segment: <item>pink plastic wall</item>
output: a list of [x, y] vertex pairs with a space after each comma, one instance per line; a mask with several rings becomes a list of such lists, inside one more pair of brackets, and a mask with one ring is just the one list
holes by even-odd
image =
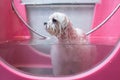
[[[18, 18], [12, 9], [11, 5], [11, 1], [13, 0], [0, 0], [0, 11], [1, 9], [0, 14], [0, 43], [3, 43], [8, 41], [12, 42], [10, 41], [17, 41], [30, 39], [30, 33], [28, 29], [24, 25]], [[25, 15], [26, 17], [25, 10], [24, 6], [19, 7], [18, 5], [18, 7], [21, 12], [20, 14], [24, 17], [25, 21], [26, 19]], [[18, 2], [21, 0], [14, 0]]]
[[[116, 41], [117, 40], [120, 38], [120, 14], [119, 16], [120, 12], [120, 8], [115, 14], [116, 15], [113, 15], [109, 21], [102, 26], [102, 28], [101, 28], [95, 32], [91, 34], [91, 38], [92, 37], [91, 41], [95, 43], [101, 43], [111, 45], [113, 45]], [[120, 0], [101, 0], [101, 1], [100, 3], [96, 5], [95, 10], [93, 22], [92, 28], [96, 27], [96, 26], [102, 22], [107, 16], [108, 18], [108, 16], [115, 8], [119, 3], [120, 5]]]

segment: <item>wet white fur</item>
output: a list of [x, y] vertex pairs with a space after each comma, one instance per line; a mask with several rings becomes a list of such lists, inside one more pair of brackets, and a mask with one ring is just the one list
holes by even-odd
[[[46, 29], [50, 34], [56, 36], [58, 38], [58, 42], [53, 45], [51, 49], [51, 56], [53, 68], [54, 75], [64, 75], [75, 74], [88, 69], [90, 67], [94, 60], [95, 56], [95, 47], [90, 45], [87, 45], [87, 41], [85, 35], [85, 34], [81, 29], [73, 27], [72, 24], [69, 19], [65, 14], [57, 12], [53, 13], [49, 18], [49, 21], [47, 22]], [[57, 26], [55, 25], [57, 24], [52, 21], [53, 19], [53, 18], [57, 20], [58, 21]], [[77, 44], [74, 44], [72, 43], [77, 42]], [[65, 37], [67, 36], [68, 38]], [[85, 43], [83, 44], [80, 43]]]

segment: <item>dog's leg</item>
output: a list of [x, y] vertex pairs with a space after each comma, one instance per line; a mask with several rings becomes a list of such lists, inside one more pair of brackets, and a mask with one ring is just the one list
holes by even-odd
[[61, 75], [71, 75], [75, 74], [80, 73], [89, 69], [93, 66], [95, 60], [96, 52], [96, 47], [92, 45], [84, 45], [80, 44], [72, 45], [67, 45], [61, 44], [59, 45], [57, 44], [52, 46], [51, 55], [52, 62], [54, 75], [56, 76]]

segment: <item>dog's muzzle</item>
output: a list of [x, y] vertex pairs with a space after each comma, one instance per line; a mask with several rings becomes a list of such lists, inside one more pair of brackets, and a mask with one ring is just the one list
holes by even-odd
[[47, 24], [49, 23], [45, 22], [44, 23], [45, 28], [47, 31]]

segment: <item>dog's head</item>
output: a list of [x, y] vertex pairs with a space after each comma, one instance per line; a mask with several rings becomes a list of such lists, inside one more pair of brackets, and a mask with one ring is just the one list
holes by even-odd
[[49, 21], [44, 23], [44, 24], [46, 27], [47, 32], [52, 35], [57, 36], [61, 34], [67, 26], [69, 24], [69, 20], [67, 16], [65, 14], [57, 12], [53, 13], [51, 16], [50, 14]]

